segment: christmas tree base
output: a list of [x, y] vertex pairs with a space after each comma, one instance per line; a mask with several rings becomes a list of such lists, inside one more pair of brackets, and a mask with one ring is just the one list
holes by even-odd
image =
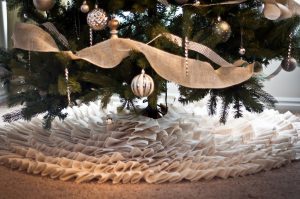
[[[300, 119], [289, 112], [281, 114], [273, 110], [268, 110], [261, 114], [246, 114], [244, 118], [229, 121], [226, 125], [219, 124], [217, 118], [211, 118], [204, 114], [197, 116], [170, 105], [168, 114], [164, 117], [156, 120], [144, 117], [125, 114], [114, 114], [108, 115], [113, 120], [107, 120], [108, 116], [94, 103], [67, 109], [69, 115], [65, 121], [56, 120], [53, 124], [51, 131], [43, 130], [42, 117], [38, 117], [29, 122], [21, 121], [6, 125], [2, 125], [0, 129], [0, 164], [32, 174], [63, 180], [73, 180], [78, 183], [83, 182], [97, 181], [101, 183], [109, 181], [113, 183], [138, 183], [142, 181], [149, 183], [179, 182], [183, 180], [196, 181], [217, 177], [224, 178], [249, 175], [262, 171], [280, 167], [300, 157], [300, 144], [299, 139]], [[197, 109], [196, 105], [193, 109]]]

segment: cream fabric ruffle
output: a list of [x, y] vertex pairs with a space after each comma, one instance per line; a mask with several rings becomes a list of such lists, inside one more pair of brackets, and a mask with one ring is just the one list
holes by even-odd
[[218, 177], [225, 178], [248, 175], [262, 171], [280, 167], [298, 158], [300, 150], [299, 134], [300, 126], [300, 119], [289, 112], [281, 114], [273, 110], [268, 110], [261, 114], [247, 114], [245, 118], [229, 121], [227, 125], [219, 125], [217, 118], [211, 118], [205, 115], [197, 116], [172, 106], [167, 116], [157, 120], [129, 115], [112, 114], [113, 124], [106, 124], [106, 115], [95, 102], [89, 105], [84, 105], [67, 109], [68, 117], [65, 121], [55, 120], [51, 131], [44, 130], [42, 126], [42, 118], [37, 117], [30, 122], [20, 121], [0, 127], [0, 163], [5, 166], [32, 174], [63, 180], [73, 180], [78, 183], [84, 182], [97, 181], [101, 183], [109, 181], [113, 183], [137, 183], [143, 181], [150, 183], [179, 182], [183, 180], [196, 181]]

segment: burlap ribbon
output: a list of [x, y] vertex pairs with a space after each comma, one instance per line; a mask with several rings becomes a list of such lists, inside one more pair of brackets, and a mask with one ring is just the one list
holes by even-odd
[[[122, 60], [130, 55], [130, 51], [134, 50], [143, 53], [156, 73], [165, 79], [186, 87], [195, 88], [224, 88], [239, 84], [251, 78], [254, 72], [254, 64], [249, 64], [244, 67], [240, 67], [233, 65], [228, 66], [226, 61], [222, 60], [212, 60], [218, 63], [226, 63], [226, 65], [222, 66], [216, 70], [207, 62], [205, 62], [193, 59], [188, 59], [188, 65], [189, 75], [186, 75], [185, 58], [164, 51], [150, 46], [146, 44], [129, 39], [118, 38], [114, 39], [110, 39], [79, 51], [75, 55], [70, 51], [62, 51], [72, 59], [80, 59], [85, 60], [97, 66], [104, 68], [113, 68], [120, 64]], [[13, 36], [14, 48], [25, 49], [23, 50], [42, 52], [61, 52], [51, 35], [39, 27], [32, 24], [18, 23], [16, 26]]]

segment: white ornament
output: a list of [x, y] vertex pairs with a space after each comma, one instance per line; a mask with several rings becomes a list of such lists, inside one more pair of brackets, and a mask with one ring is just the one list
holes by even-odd
[[242, 47], [239, 49], [239, 54], [241, 55], [245, 55], [246, 51], [246, 49]]
[[99, 8], [98, 7], [96, 4], [95, 9], [88, 13], [87, 20], [87, 22], [91, 29], [96, 30], [102, 30], [106, 27], [108, 19], [108, 18], [104, 10]]
[[154, 82], [152, 78], [148, 75], [144, 73], [146, 72], [143, 70], [142, 70], [141, 74], [136, 76], [132, 81], [131, 86], [132, 91], [136, 96], [141, 97], [147, 97], [153, 93], [154, 89]]

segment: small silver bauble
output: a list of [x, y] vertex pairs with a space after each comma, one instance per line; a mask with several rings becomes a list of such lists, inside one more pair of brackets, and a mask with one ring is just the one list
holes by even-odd
[[147, 97], [153, 93], [154, 89], [154, 82], [152, 78], [148, 75], [144, 73], [146, 72], [143, 70], [142, 70], [141, 74], [134, 77], [133, 81], [132, 79], [131, 87], [132, 91], [136, 96], [141, 97]]
[[56, 0], [33, 0], [33, 5], [34, 3], [35, 8], [41, 11], [50, 11], [48, 10], [52, 9], [56, 2]]
[[23, 13], [23, 18], [27, 20], [28, 19], [28, 15], [25, 13]]
[[246, 49], [242, 47], [239, 49], [239, 54], [241, 55], [245, 55], [246, 51]]
[[214, 24], [213, 29], [214, 34], [215, 34], [221, 37], [223, 42], [229, 41], [227, 40], [230, 38], [232, 31], [230, 25], [225, 21], [223, 21], [219, 18], [217, 22]]
[[281, 65], [282, 69], [288, 72], [290, 72], [294, 70], [295, 70], [295, 69], [297, 66], [297, 61], [293, 58], [285, 58], [281, 63]]
[[80, 8], [81, 12], [86, 13], [88, 13], [90, 10], [89, 6], [86, 1], [84, 1]]
[[87, 22], [91, 29], [96, 30], [102, 30], [106, 27], [108, 19], [108, 18], [104, 10], [99, 8], [98, 7], [96, 4], [95, 9], [88, 13], [87, 20]]

